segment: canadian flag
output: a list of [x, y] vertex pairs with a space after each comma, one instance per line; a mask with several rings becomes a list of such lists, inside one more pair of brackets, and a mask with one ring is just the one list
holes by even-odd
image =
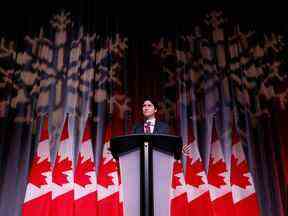
[[180, 160], [174, 160], [173, 166], [172, 177], [172, 185], [170, 195], [170, 215], [173, 216], [186, 216], [187, 214], [187, 196], [185, 180], [182, 164]]
[[74, 194], [73, 190], [74, 186], [73, 167], [73, 140], [69, 133], [69, 129], [68, 116], [65, 121], [61, 136], [60, 145], [58, 150], [54, 167], [52, 175], [52, 216], [72, 216], [74, 212], [73, 210], [74, 204]]
[[234, 122], [233, 121], [232, 134], [232, 143], [231, 166], [231, 181], [233, 200], [235, 207], [236, 215], [251, 215], [255, 216], [260, 215], [260, 212], [257, 198], [251, 173], [249, 172], [248, 165], [243, 148], [243, 147], [236, 129]]
[[28, 182], [25, 196], [24, 203], [22, 207], [22, 216], [36, 216], [40, 215], [45, 216], [50, 216], [50, 208], [52, 196], [51, 187], [52, 176], [50, 156], [50, 146], [48, 128], [48, 118], [49, 117], [45, 116], [41, 130], [40, 135], [39, 143], [38, 143], [36, 155], [34, 157], [28, 178]]
[[97, 179], [98, 211], [98, 215], [101, 216], [107, 215], [112, 216], [119, 216], [123, 215], [122, 209], [120, 203], [120, 184], [118, 172], [118, 168], [116, 160], [112, 156], [111, 152], [109, 150], [111, 135], [111, 126], [112, 125], [108, 124], [105, 134], [104, 143], [103, 153], [99, 168]]
[[211, 201], [212, 203], [213, 215], [218, 216], [228, 216], [235, 215], [235, 211], [232, 198], [232, 194], [231, 190], [229, 174], [228, 172], [223, 153], [216, 129], [214, 121], [213, 123], [211, 147], [209, 164], [208, 173], [208, 182]]
[[203, 163], [201, 159], [198, 147], [198, 143], [194, 137], [192, 129], [189, 129], [188, 135], [189, 139], [188, 140], [189, 143], [187, 147], [182, 149], [187, 151], [184, 152], [187, 158], [186, 163], [186, 175], [185, 177], [187, 190], [188, 204], [188, 215], [201, 216], [208, 216], [212, 215], [211, 201], [209, 192], [207, 176], [205, 172]]
[[96, 191], [97, 187], [95, 167], [93, 153], [92, 143], [90, 130], [91, 130], [90, 120], [88, 119], [86, 123], [86, 127], [85, 127], [83, 135], [82, 142], [79, 147], [78, 158], [74, 175], [74, 208], [75, 216], [93, 216], [97, 215], [97, 195]]

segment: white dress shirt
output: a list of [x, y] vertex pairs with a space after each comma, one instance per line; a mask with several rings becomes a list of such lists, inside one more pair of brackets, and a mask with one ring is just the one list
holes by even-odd
[[149, 124], [150, 132], [153, 133], [155, 126], [156, 119], [155, 118], [147, 120], [144, 122]]

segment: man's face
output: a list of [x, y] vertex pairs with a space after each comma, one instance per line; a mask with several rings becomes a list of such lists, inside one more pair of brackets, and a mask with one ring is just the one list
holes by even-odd
[[145, 100], [142, 107], [142, 111], [145, 118], [148, 118], [155, 117], [155, 112], [156, 114], [157, 110], [154, 106], [150, 100], [146, 100], [146, 102]]

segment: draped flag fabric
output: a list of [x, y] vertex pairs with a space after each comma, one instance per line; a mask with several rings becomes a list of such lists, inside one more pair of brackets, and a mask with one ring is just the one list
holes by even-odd
[[251, 173], [249, 172], [248, 163], [246, 159], [242, 144], [240, 140], [239, 136], [236, 130], [235, 124], [233, 124], [232, 131], [232, 143], [231, 166], [231, 181], [233, 200], [235, 206], [236, 216], [245, 215], [251, 215], [256, 216], [260, 215], [260, 212], [257, 198]]
[[218, 216], [228, 216], [235, 215], [235, 212], [233, 204], [229, 175], [225, 161], [219, 138], [216, 130], [215, 121], [213, 121], [212, 137], [211, 142], [211, 150], [209, 162], [208, 175], [208, 179], [209, 189], [212, 205], [213, 211], [213, 215]]
[[104, 139], [103, 155], [100, 163], [99, 168], [97, 179], [97, 186], [98, 192], [97, 190], [98, 200], [98, 215], [100, 216], [104, 215], [115, 216], [119, 216], [123, 215], [123, 213], [120, 202], [120, 184], [118, 172], [118, 167], [116, 162], [109, 150], [110, 140], [112, 135], [110, 121], [106, 128]]
[[182, 164], [180, 160], [175, 160], [173, 164], [172, 179], [172, 184], [170, 198], [170, 215], [173, 216], [186, 216], [187, 214], [187, 195], [185, 181]]
[[97, 216], [97, 195], [96, 188], [97, 190], [96, 174], [91, 137], [91, 124], [88, 118], [86, 125], [83, 135], [82, 142], [80, 145], [79, 150], [77, 163], [74, 176], [74, 216]]
[[189, 140], [188, 138], [189, 151], [187, 151], [186, 171], [186, 175], [185, 177], [187, 190], [188, 204], [188, 215], [201, 216], [212, 216], [212, 210], [207, 177], [201, 157], [199, 152], [197, 140], [194, 137], [192, 130], [189, 130]]
[[40, 137], [36, 153], [33, 160], [29, 175], [25, 198], [24, 203], [22, 207], [22, 215], [25, 216], [38, 216], [36, 215], [49, 216], [50, 214], [50, 209], [52, 196], [51, 187], [52, 176], [50, 156], [50, 142], [48, 128], [48, 119], [45, 115], [44, 119], [40, 134]]
[[66, 118], [64, 125], [61, 136], [60, 145], [58, 150], [54, 167], [52, 175], [52, 216], [73, 216], [74, 212], [74, 194], [73, 187], [74, 189], [73, 160], [73, 141], [72, 137], [69, 133], [69, 117]]

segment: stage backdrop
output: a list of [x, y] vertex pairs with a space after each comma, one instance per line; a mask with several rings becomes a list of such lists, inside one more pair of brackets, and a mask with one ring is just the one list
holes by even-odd
[[287, 102], [288, 98], [287, 81], [287, 49], [282, 36], [271, 32], [266, 34], [253, 31], [242, 31], [238, 23], [233, 23], [219, 11], [212, 11], [205, 15], [200, 23], [192, 23], [189, 32], [177, 32], [154, 39], [129, 36], [117, 31], [95, 32], [86, 30], [78, 19], [73, 19], [69, 12], [63, 11], [52, 16], [49, 25], [25, 36], [22, 48], [17, 48], [14, 42], [1, 39], [0, 59], [0, 212], [4, 215], [123, 215], [123, 200], [119, 165], [108, 150], [110, 137], [130, 133], [133, 123], [141, 120], [142, 99], [146, 94], [155, 97], [159, 103], [158, 117], [168, 122], [172, 129], [172, 133], [181, 136], [184, 143], [182, 159], [173, 163], [170, 192], [170, 215], [285, 215], [287, 211], [287, 151]]

